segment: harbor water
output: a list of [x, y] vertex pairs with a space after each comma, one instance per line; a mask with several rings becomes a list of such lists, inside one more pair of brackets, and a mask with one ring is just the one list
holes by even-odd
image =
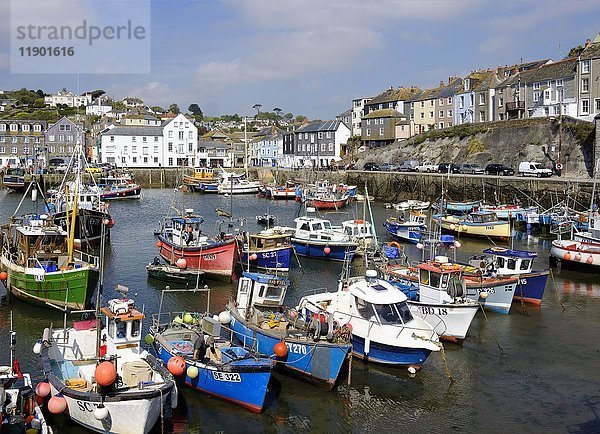
[[[509, 315], [478, 312], [463, 345], [445, 344], [445, 362], [441, 353], [433, 353], [413, 379], [406, 370], [353, 361], [350, 385], [345, 377], [331, 393], [290, 378], [275, 373], [265, 411], [257, 415], [231, 404], [207, 397], [190, 389], [180, 388], [181, 401], [166, 429], [173, 433], [235, 432], [413, 432], [600, 432], [600, 278], [598, 274], [555, 269], [549, 278], [541, 308], [514, 302]], [[248, 230], [259, 230], [254, 216], [267, 212], [277, 216], [277, 224], [291, 226], [299, 211], [298, 203], [291, 201], [271, 201], [251, 195], [230, 197], [177, 192], [171, 189], [155, 190], [145, 189], [140, 200], [111, 202], [110, 211], [116, 221], [106, 253], [104, 281], [104, 299], [119, 297], [114, 285], [119, 284], [129, 287], [129, 296], [150, 315], [157, 312], [164, 282], [147, 279], [145, 267], [157, 255], [154, 232], [166, 214], [176, 209], [192, 208], [205, 217], [204, 233], [210, 236], [216, 232], [217, 208], [233, 212], [234, 217], [246, 218]], [[8, 303], [4, 288], [0, 286], [0, 365], [9, 364], [8, 340], [11, 308], [17, 339], [17, 355], [23, 372], [30, 372], [36, 381], [43, 377], [40, 366], [31, 348], [46, 326], [62, 327], [63, 315], [55, 310], [31, 306], [13, 299]], [[291, 283], [286, 304], [293, 305], [303, 296], [318, 290], [336, 290], [342, 263], [301, 259], [302, 268], [295, 263], [289, 275]], [[513, 247], [539, 252], [535, 269], [548, 268], [549, 243], [531, 234], [518, 233]], [[236, 292], [236, 283], [209, 282], [211, 311], [218, 313]], [[165, 296], [165, 309], [182, 311], [203, 308], [205, 301], [198, 295], [176, 293]], [[0, 221], [6, 222], [19, 203], [22, 195], [0, 191]], [[463, 261], [490, 246], [490, 242], [462, 239], [456, 256]], [[381, 241], [390, 242], [382, 225], [387, 215], [396, 212], [374, 202], [373, 215]], [[50, 418], [58, 433], [86, 432], [63, 416]], [[362, 205], [351, 205], [347, 214], [334, 216], [333, 220], [363, 217]], [[43, 212], [42, 202], [35, 205], [27, 198], [22, 209]], [[419, 259], [421, 252], [411, 245], [405, 247], [410, 258]], [[354, 271], [363, 272], [358, 260]]]

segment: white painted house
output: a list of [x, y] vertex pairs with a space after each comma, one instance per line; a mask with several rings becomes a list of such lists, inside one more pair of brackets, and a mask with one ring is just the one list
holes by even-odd
[[55, 94], [44, 97], [44, 101], [47, 106], [55, 107], [59, 104], [64, 105], [71, 107], [75, 107], [86, 106], [92, 103], [92, 95], [89, 93], [80, 96], [76, 95], [69, 91], [64, 89]]
[[119, 167], [175, 167], [188, 166], [192, 167], [196, 164], [198, 135], [196, 125], [182, 114], [178, 114], [175, 118], [164, 122], [159, 126], [110, 126], [100, 134], [101, 138], [101, 161], [117, 165]]

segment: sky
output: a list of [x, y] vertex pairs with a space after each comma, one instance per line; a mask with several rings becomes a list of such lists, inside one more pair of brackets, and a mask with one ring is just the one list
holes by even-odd
[[[254, 115], [254, 104], [261, 104], [263, 112], [277, 108], [314, 119], [330, 119], [350, 108], [353, 98], [372, 97], [392, 86], [436, 87], [450, 76], [465, 76], [472, 70], [547, 58], [558, 60], [576, 46], [600, 32], [600, 3], [596, 0], [460, 0], [150, 0], [150, 72], [121, 74], [45, 73], [43, 69], [33, 74], [11, 73], [10, 26], [10, 0], [0, 0], [0, 90], [27, 88], [52, 93], [64, 87], [78, 93], [101, 88], [116, 100], [130, 95], [141, 97], [149, 106], [177, 103], [184, 112], [191, 103], [197, 103], [206, 115], [234, 114]], [[57, 23], [68, 18], [69, 0], [43, 1], [36, 11], [45, 16], [55, 15]], [[120, 0], [124, 17], [136, 15], [136, 0]], [[75, 0], [87, 6], [91, 15], [105, 0]], [[111, 53], [98, 50], [93, 62], [103, 62]]]

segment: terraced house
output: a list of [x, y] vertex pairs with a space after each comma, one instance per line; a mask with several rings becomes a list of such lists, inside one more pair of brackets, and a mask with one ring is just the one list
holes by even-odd
[[34, 164], [39, 153], [43, 150], [45, 142], [44, 138], [44, 134], [47, 124], [45, 121], [30, 120], [0, 119], [0, 166], [30, 165]]
[[411, 109], [414, 110], [414, 118], [415, 134], [419, 134], [433, 129], [436, 125], [435, 113], [436, 107], [436, 99], [443, 88], [437, 88], [433, 89], [427, 89], [411, 100]]
[[438, 129], [450, 127], [454, 126], [454, 99], [457, 92], [462, 86], [462, 79], [458, 77], [449, 77], [448, 84], [439, 93], [435, 108], [437, 116], [436, 117], [436, 125]]
[[83, 126], [74, 122], [67, 118], [63, 117], [44, 132], [45, 141], [50, 157], [56, 157], [69, 158], [73, 153], [76, 144], [84, 145], [85, 142]]
[[494, 120], [495, 98], [495, 88], [502, 82], [498, 76], [497, 71], [491, 71], [480, 80], [480, 81], [473, 89], [475, 101], [474, 109], [476, 122], [485, 122]]
[[463, 84], [462, 88], [458, 90], [455, 100], [455, 116], [454, 120], [456, 125], [476, 122], [475, 113], [475, 94], [473, 89], [477, 87], [482, 80], [486, 78], [490, 71], [488, 70], [478, 70], [472, 72], [466, 77], [463, 80]]
[[351, 133], [349, 128], [344, 122], [336, 121], [313, 122], [302, 126], [295, 132], [295, 156], [294, 167], [328, 167], [334, 164], [341, 159], [341, 153], [342, 145], [347, 143]]
[[579, 87], [578, 88], [578, 95], [579, 103], [577, 116], [583, 119], [591, 121], [596, 114], [600, 113], [600, 32], [593, 41], [587, 40], [584, 48], [577, 59], [577, 67]]
[[362, 124], [362, 134], [361, 138], [364, 144], [372, 148], [387, 145], [392, 143], [398, 139], [397, 134], [396, 127], [401, 121], [405, 121], [406, 117], [401, 113], [393, 109], [388, 108], [379, 110], [372, 111], [367, 115], [363, 117]]

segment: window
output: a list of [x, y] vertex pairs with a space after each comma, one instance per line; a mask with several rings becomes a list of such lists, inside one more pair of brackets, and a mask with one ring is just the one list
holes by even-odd
[[168, 151], [171, 152], [173, 151], [173, 144], [172, 142], [168, 142]]
[[147, 137], [145, 136], [142, 137], [142, 142], [145, 143], [147, 143]]
[[6, 131], [6, 124], [0, 124], [0, 131]]
[[384, 129], [383, 127], [379, 129], [379, 133], [380, 135], [384, 135]]
[[430, 100], [430, 107], [433, 107], [434, 105], [434, 100]]
[[124, 146], [123, 149], [123, 154], [127, 155], [128, 153], [128, 146]]
[[179, 140], [183, 140], [184, 138], [184, 131], [179, 131], [179, 135], [178, 133]]
[[4, 146], [0, 146], [0, 154], [4, 154], [5, 152], [5, 148]]
[[450, 117], [454, 116], [453, 115], [453, 110], [451, 109], [450, 108], [447, 112], [447, 116]]
[[154, 137], [154, 142], [158, 142], [159, 141], [159, 137], [157, 136]]
[[485, 104], [485, 95], [486, 94], [482, 93], [480, 94], [479, 95], [479, 104], [481, 105]]
[[329, 151], [332, 152], [334, 151], [334, 145], [333, 143], [329, 143]]
[[136, 142], [137, 138], [134, 136], [132, 136], [131, 140], [132, 142]]
[[545, 91], [544, 89], [544, 98], [545, 102], [549, 102], [551, 97], [551, 93], [550, 89], [546, 89]]
[[443, 105], [444, 103], [444, 98], [439, 98], [439, 105]]
[[311, 133], [310, 136], [310, 141], [311, 143], [315, 143], [315, 135]]
[[193, 143], [189, 142], [191, 143], [188, 143], [188, 152], [193, 152]]
[[11, 149], [11, 153], [13, 154], [17, 154], [17, 147], [15, 146], [14, 145]]
[[5, 141], [5, 137], [4, 136], [0, 136], [0, 143], [3, 143]]
[[326, 134], [326, 138], [330, 139], [331, 137], [331, 133], [329, 130]]
[[321, 139], [323, 138], [323, 136], [322, 132], [318, 132], [318, 138]]
[[153, 148], [153, 153], [157, 153], [159, 152], [159, 148], [156, 144]]
[[30, 149], [29, 147], [28, 147], [24, 147], [23, 149], [23, 153], [27, 155], [28, 153], [29, 155]]
[[534, 91], [533, 94], [533, 102], [538, 102], [539, 100], [540, 95], [540, 91]]
[[25, 143], [29, 143], [29, 137], [24, 137], [23, 142]]
[[148, 157], [143, 157], [143, 161], [144, 163], [148, 163]]
[[424, 106], [424, 101], [421, 101], [420, 103], [420, 107], [423, 108]]
[[447, 100], [447, 104], [452, 104], [452, 97], [448, 97]]
[[444, 117], [444, 110], [439, 110], [439, 115], [440, 119], [442, 117]]
[[149, 148], [146, 146], [145, 145], [142, 149], [142, 154], [144, 155], [148, 155], [149, 153]]
[[133, 145], [132, 146], [132, 152], [133, 154], [137, 153], [137, 146]]
[[422, 111], [420, 114], [420, 118], [423, 119], [424, 119], [424, 114]]
[[173, 123], [174, 127], [178, 127], [178, 122], [176, 121]]
[[563, 88], [559, 88], [558, 90], [557, 88], [557, 100], [558, 102], [562, 102], [564, 98], [564, 90]]
[[135, 155], [133, 158], [132, 156], [132, 161], [133, 163], [137, 163], [137, 158]]
[[582, 73], [589, 73], [590, 67], [590, 60], [586, 60], [582, 61]]
[[429, 117], [432, 118], [434, 117], [434, 112], [432, 111], [429, 112]]
[[443, 129], [444, 127], [444, 122], [439, 122], [438, 127], [439, 129]]
[[582, 114], [588, 114], [589, 112], [589, 100], [586, 99], [581, 101], [581, 110]]
[[540, 90], [540, 82], [535, 82], [533, 85], [533, 90]]
[[560, 113], [560, 107], [561, 106], [557, 105], [553, 107], [553, 114], [555, 115], [559, 115]]
[[581, 92], [585, 93], [589, 92], [589, 78], [582, 78], [581, 87]]
[[326, 149], [326, 145], [325, 143], [321, 143], [320, 149], [323, 153]]
[[10, 131], [13, 132], [17, 132], [18, 130], [18, 124], [11, 124], [10, 127]]
[[12, 143], [17, 143], [18, 140], [17, 137], [12, 137]]
[[188, 139], [193, 139], [193, 133], [192, 131], [188, 131]]
[[503, 107], [504, 103], [504, 101], [502, 97], [501, 97], [499, 98], [498, 99], [498, 107]]
[[154, 157], [154, 159], [153, 157], [154, 163], [158, 163], [158, 157]]
[[169, 166], [173, 166], [173, 159], [171, 156], [168, 160], [168, 164]]
[[595, 113], [600, 113], [600, 99], [595, 99]]
[[370, 119], [367, 119], [366, 121], [366, 125], [369, 126], [370, 124]]
[[563, 87], [563, 79], [557, 79], [556, 82], [556, 87]]
[[30, 125], [26, 124], [22, 125], [22, 128], [23, 132], [29, 132], [30, 130]]
[[460, 96], [459, 99], [459, 108], [464, 108], [464, 96]]
[[370, 136], [371, 134], [371, 129], [367, 129], [366, 132], [366, 136]]
[[470, 106], [473, 106], [474, 104], [474, 96], [472, 93], [470, 96]]
[[173, 138], [173, 132], [172, 130], [168, 132], [168, 138]]
[[[114, 136], [110, 136], [110, 142], [114, 142]], [[49, 136], [52, 137], [54, 136]]]
[[481, 111], [480, 114], [479, 118], [480, 122], [485, 122], [486, 118], [485, 117], [485, 111]]

